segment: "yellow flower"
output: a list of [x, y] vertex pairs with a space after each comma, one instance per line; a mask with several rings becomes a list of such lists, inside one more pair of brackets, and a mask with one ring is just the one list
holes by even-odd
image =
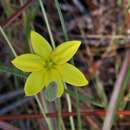
[[78, 49], [81, 43], [79, 42], [81, 41], [68, 41], [63, 43], [53, 50], [52, 49], [47, 40], [39, 34], [33, 31], [31, 33], [31, 39], [32, 45], [34, 52], [34, 54], [24, 54], [16, 57], [12, 62], [17, 68], [25, 72], [32, 72], [28, 77], [25, 84], [25, 88], [24, 88], [26, 96], [31, 96], [35, 95], [40, 92], [43, 88], [47, 87], [52, 81], [56, 82], [57, 86], [57, 97], [59, 97], [63, 94], [64, 90], [64, 86], [63, 82], [65, 82], [78, 87], [80, 86], [84, 86], [88, 84], [88, 82], [82, 73], [75, 67], [67, 62], [68, 61], [72, 58]]

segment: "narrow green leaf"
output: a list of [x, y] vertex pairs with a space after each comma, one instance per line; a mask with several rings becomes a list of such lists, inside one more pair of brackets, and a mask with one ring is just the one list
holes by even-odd
[[15, 68], [16, 67], [8, 66], [0, 65], [0, 72], [4, 72], [13, 74], [14, 75], [22, 78], [26, 78], [28, 75], [28, 74], [21, 71]]
[[98, 74], [97, 76], [96, 74], [95, 79], [94, 85], [98, 95], [100, 99], [101, 103], [102, 104], [106, 107], [107, 107], [107, 103], [108, 103], [107, 97], [104, 89], [103, 86], [102, 82], [100, 80]]
[[128, 83], [130, 79], [130, 68], [129, 68], [126, 74], [123, 82], [122, 86], [121, 90], [122, 89], [120, 93], [120, 95], [118, 101], [118, 106], [117, 106], [119, 110], [124, 110], [124, 109], [128, 103], [129, 100], [124, 100], [126, 96], [128, 99], [130, 96], [130, 91], [128, 91], [127, 97], [125, 94], [128, 87]]

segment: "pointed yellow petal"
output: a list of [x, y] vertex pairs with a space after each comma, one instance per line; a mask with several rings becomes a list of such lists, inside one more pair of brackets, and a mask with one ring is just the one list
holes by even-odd
[[57, 87], [57, 97], [61, 97], [63, 95], [64, 91], [64, 85], [62, 80], [61, 79], [57, 79], [56, 82], [58, 86]]
[[63, 73], [62, 71], [61, 73], [63, 80], [63, 81], [75, 86], [84, 86], [88, 84], [88, 82], [82, 72], [78, 69], [72, 65], [67, 63], [64, 65]]
[[58, 72], [59, 71], [53, 70], [52, 73], [52, 80], [53, 78], [57, 85], [57, 97], [61, 97], [64, 92], [64, 85], [60, 75]]
[[12, 64], [18, 68], [19, 69], [23, 71], [28, 72], [38, 71], [42, 69], [43, 67], [43, 63], [41, 62], [43, 62], [41, 58], [41, 57], [38, 56], [33, 54], [24, 54], [19, 56], [17, 56], [13, 61], [12, 59]]
[[34, 52], [40, 56], [44, 57], [44, 58], [48, 57], [50, 53], [52, 50], [52, 49], [47, 40], [38, 33], [34, 31], [31, 31], [31, 38], [32, 46], [34, 50]]
[[62, 95], [64, 91], [64, 85], [59, 73], [57, 72], [59, 71], [57, 71], [53, 69], [54, 70], [49, 71], [47, 75], [48, 75], [48, 78], [46, 78], [46, 88], [51, 82], [55, 81], [53, 82], [56, 82], [57, 86], [57, 97], [63, 96]]
[[80, 41], [67, 41], [69, 42], [65, 42], [60, 45], [52, 52], [51, 56], [55, 63], [60, 64], [66, 63], [68, 61], [72, 58], [78, 49], [81, 43]]
[[25, 85], [24, 89], [26, 96], [33, 96], [40, 92], [45, 86], [44, 84], [45, 72], [46, 71], [40, 71], [36, 72], [32, 72], [27, 79]]

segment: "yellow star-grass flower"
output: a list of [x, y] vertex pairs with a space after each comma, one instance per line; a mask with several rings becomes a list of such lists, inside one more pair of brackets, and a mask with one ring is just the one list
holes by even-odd
[[78, 49], [81, 43], [79, 42], [81, 41], [68, 41], [61, 44], [56, 48], [53, 51], [47, 40], [39, 34], [33, 31], [31, 33], [31, 41], [34, 52], [34, 54], [28, 53], [30, 54], [24, 54], [16, 57], [12, 62], [17, 68], [25, 72], [32, 72], [28, 77], [26, 81], [24, 89], [25, 91], [26, 96], [31, 96], [35, 95], [40, 92], [43, 88], [47, 87], [52, 81], [56, 82], [57, 86], [57, 97], [59, 97], [63, 94], [64, 90], [64, 86], [63, 82], [65, 82], [78, 87], [87, 85], [89, 83], [88, 82], [82, 73], [76, 67], [66, 62], [68, 61], [72, 58]]

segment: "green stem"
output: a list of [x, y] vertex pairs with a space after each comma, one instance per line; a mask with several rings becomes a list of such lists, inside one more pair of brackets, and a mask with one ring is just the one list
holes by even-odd
[[[46, 121], [48, 125], [49, 130], [53, 130], [50, 119], [46, 116], [45, 112], [42, 105], [41, 104], [41, 103], [37, 95], [36, 94], [35, 98], [37, 102], [42, 113], [44, 118]], [[45, 105], [45, 107], [46, 107], [46, 106]]]
[[51, 29], [49, 23], [46, 13], [46, 11], [42, 2], [42, 0], [38, 0], [41, 8], [41, 10], [43, 14], [45, 21], [48, 31], [52, 45], [53, 48], [55, 48], [55, 44], [54, 40]]
[[76, 99], [76, 103], [77, 107], [76, 105], [77, 111], [77, 120], [78, 126], [78, 130], [82, 130], [82, 126], [80, 112], [80, 103], [78, 91], [79, 90], [75, 89], [76, 97], [77, 101]]
[[8, 45], [12, 52], [15, 57], [17, 56], [16, 52], [13, 47], [11, 43], [5, 33], [2, 27], [0, 25], [0, 30]]
[[56, 101], [58, 112], [58, 130], [62, 130], [60, 129], [65, 130], [65, 128], [62, 117], [61, 112], [62, 114], [61, 107], [61, 101], [59, 97]]
[[57, 121], [58, 123], [58, 130], [62, 129], [61, 128], [61, 117], [60, 119], [61, 115], [61, 106], [60, 99], [57, 99], [56, 102], [56, 104], [58, 112], [58, 117]]

